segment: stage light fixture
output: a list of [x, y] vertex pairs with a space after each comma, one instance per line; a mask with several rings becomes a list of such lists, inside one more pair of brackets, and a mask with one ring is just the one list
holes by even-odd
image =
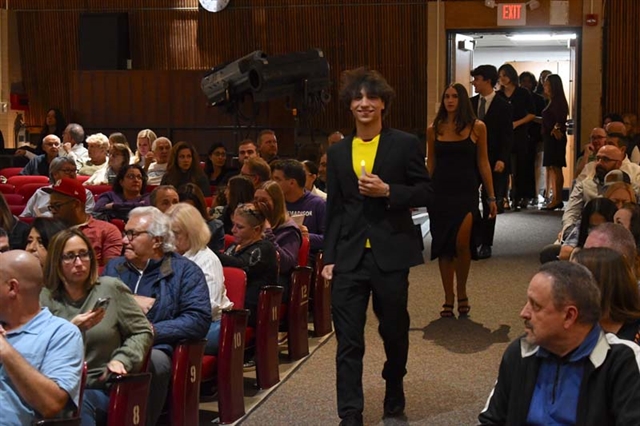
[[214, 68], [202, 78], [201, 85], [202, 90], [211, 105], [219, 105], [227, 102], [234, 98], [242, 97], [246, 94], [251, 92], [251, 86], [249, 82], [249, 72], [256, 62], [266, 57], [265, 53], [259, 50], [251, 53], [235, 61], [222, 64]]

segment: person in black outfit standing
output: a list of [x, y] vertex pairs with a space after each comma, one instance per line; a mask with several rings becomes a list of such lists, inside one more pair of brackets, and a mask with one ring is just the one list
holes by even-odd
[[395, 92], [377, 71], [360, 68], [343, 72], [339, 98], [350, 108], [355, 120], [355, 132], [329, 148], [327, 162], [327, 204], [323, 277], [333, 281], [332, 306], [338, 346], [336, 361], [338, 412], [343, 426], [363, 424], [362, 360], [365, 348], [364, 331], [369, 295], [373, 296], [373, 309], [380, 322], [379, 332], [383, 340], [387, 359], [382, 374], [386, 382], [384, 417], [395, 417], [403, 415], [405, 403], [403, 384], [408, 353], [408, 331], [410, 322], [407, 307], [409, 268], [422, 263], [421, 236], [412, 222], [410, 207], [427, 206], [431, 196], [431, 185], [417, 137], [394, 129], [383, 127], [383, 117], [390, 107]]
[[[471, 72], [475, 89], [479, 94], [471, 98], [472, 107], [480, 120], [484, 122], [487, 129], [487, 144], [489, 161], [492, 172], [493, 185], [499, 214], [502, 210], [508, 181], [508, 174], [507, 169], [513, 142], [512, 108], [504, 98], [495, 94], [494, 87], [498, 79], [498, 71], [493, 65], [480, 65]], [[488, 195], [483, 184], [482, 189], [482, 199], [483, 213], [477, 229], [478, 235], [477, 240], [479, 244], [477, 258], [484, 259], [491, 257], [495, 228], [496, 219], [489, 216], [490, 209], [487, 201]]]

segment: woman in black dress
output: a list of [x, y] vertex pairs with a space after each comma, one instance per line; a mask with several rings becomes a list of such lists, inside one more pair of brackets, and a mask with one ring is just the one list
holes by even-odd
[[513, 124], [513, 144], [510, 164], [512, 177], [511, 199], [513, 204], [512, 208], [516, 211], [527, 207], [528, 199], [535, 197], [535, 147], [530, 143], [529, 134], [529, 123], [535, 119], [535, 106], [528, 90], [519, 86], [519, 80], [517, 72], [511, 64], [504, 64], [499, 69], [499, 80], [501, 87], [497, 94], [503, 96], [510, 104], [512, 108]]
[[478, 176], [482, 176], [482, 181], [489, 195], [490, 218], [496, 217], [497, 209], [487, 149], [487, 134], [485, 124], [476, 119], [467, 91], [461, 84], [455, 83], [447, 87], [442, 96], [440, 108], [434, 122], [427, 131], [428, 168], [433, 180], [434, 198], [429, 208], [430, 224], [432, 237], [431, 260], [438, 258], [441, 277], [445, 294], [445, 302], [440, 313], [441, 317], [453, 317], [454, 291], [454, 278], [455, 276], [458, 301], [458, 313], [462, 316], [466, 316], [470, 309], [466, 289], [471, 257], [476, 255], [476, 245], [473, 241], [472, 228], [474, 218], [478, 218], [479, 190]]
[[550, 177], [552, 196], [551, 202], [544, 207], [545, 210], [552, 210], [563, 207], [562, 194], [564, 180], [562, 168], [566, 166], [566, 145], [567, 141], [566, 132], [566, 122], [568, 114], [568, 104], [565, 95], [561, 77], [555, 74], [550, 74], [544, 82], [545, 95], [550, 101], [546, 108], [542, 111], [542, 132], [544, 147], [544, 153], [543, 166], [547, 168], [547, 173]]

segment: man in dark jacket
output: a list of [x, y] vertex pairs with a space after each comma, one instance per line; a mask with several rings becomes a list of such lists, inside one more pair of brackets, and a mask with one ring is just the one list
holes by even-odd
[[544, 264], [530, 282], [527, 293], [528, 300], [521, 313], [525, 326], [525, 336], [511, 343], [505, 352], [501, 363], [497, 382], [479, 418], [481, 425], [565, 424], [578, 425], [640, 425], [640, 367], [638, 361], [640, 347], [628, 341], [622, 341], [612, 334], [605, 334], [599, 325], [600, 313], [600, 292], [591, 273], [583, 266], [569, 262], [557, 261]]
[[147, 425], [155, 425], [162, 411], [169, 386], [172, 367], [171, 358], [174, 344], [182, 340], [196, 340], [205, 338], [212, 320], [209, 293], [204, 274], [198, 265], [174, 252], [174, 238], [168, 218], [154, 207], [139, 207], [131, 211], [126, 225], [123, 239], [124, 247], [124, 256], [113, 259], [106, 266], [103, 275], [117, 277], [129, 286], [136, 300], [154, 328], [154, 344], [151, 354], [150, 370], [153, 374], [150, 390], [147, 418]]

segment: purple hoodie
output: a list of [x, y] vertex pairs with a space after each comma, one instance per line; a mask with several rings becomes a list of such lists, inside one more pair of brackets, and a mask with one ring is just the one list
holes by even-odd
[[303, 224], [308, 228], [311, 251], [316, 252], [322, 249], [323, 245], [325, 226], [325, 221], [326, 201], [319, 197], [305, 190], [304, 195], [298, 200], [292, 203], [286, 202], [286, 206], [288, 211], [291, 216], [300, 215], [304, 216]]

